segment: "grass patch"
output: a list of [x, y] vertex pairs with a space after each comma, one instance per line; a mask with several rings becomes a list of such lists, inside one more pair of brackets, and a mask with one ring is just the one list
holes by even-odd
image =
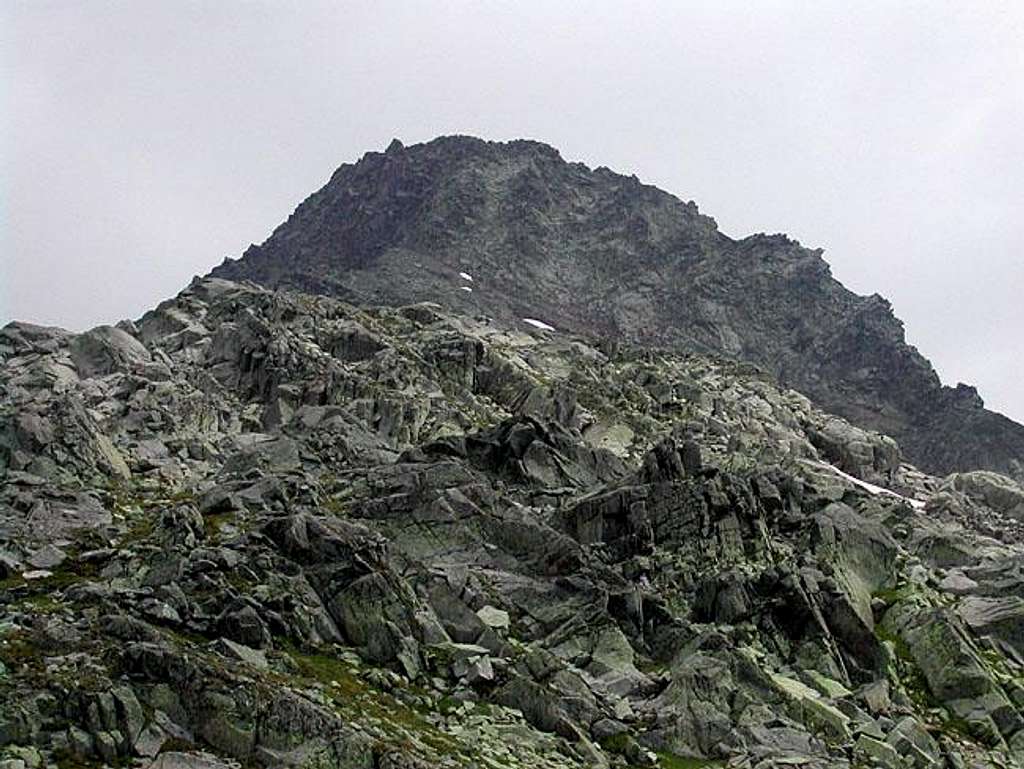
[[131, 521], [131, 525], [129, 529], [120, 540], [119, 545], [122, 547], [129, 547], [144, 542], [153, 536], [156, 527], [156, 523], [153, 516], [145, 517], [136, 517]]
[[349, 665], [338, 659], [327, 655], [317, 654], [304, 654], [289, 649], [290, 655], [297, 665], [300, 675], [306, 678], [314, 680], [328, 687], [330, 694], [350, 698], [354, 698], [370, 691], [369, 687], [355, 675]]
[[702, 769], [714, 767], [724, 767], [726, 763], [724, 760], [689, 757], [682, 757], [666, 752], [657, 752], [658, 766], [662, 769]]
[[19, 605], [40, 612], [52, 612], [62, 607], [52, 594], [76, 584], [93, 580], [98, 577], [98, 570], [95, 564], [76, 561], [73, 552], [65, 562], [53, 570], [50, 576], [26, 581], [21, 575], [13, 575], [0, 582], [0, 605]]
[[[54, 755], [54, 766], [58, 769], [98, 769], [107, 765], [98, 759], [92, 759], [86, 758], [68, 750], [61, 750]], [[116, 766], [121, 766], [119, 762]]]
[[288, 649], [289, 654], [296, 664], [302, 678], [318, 682], [324, 686], [324, 692], [333, 702], [340, 712], [350, 715], [369, 716], [391, 726], [398, 745], [405, 739], [414, 738], [423, 744], [444, 755], [458, 755], [461, 747], [457, 741], [427, 722], [421, 713], [384, 692], [379, 691], [358, 677], [350, 666], [340, 659], [324, 654], [311, 654]]
[[34, 673], [44, 673], [45, 669], [43, 655], [38, 647], [24, 631], [17, 631], [0, 640], [0, 660], [6, 667], [10, 676], [25, 668]]
[[349, 507], [349, 503], [345, 500], [341, 498], [341, 495], [332, 495], [324, 500], [321, 505], [322, 510], [331, 516], [340, 517], [346, 517]]
[[209, 539], [216, 540], [220, 535], [224, 527], [234, 522], [235, 514], [230, 511], [217, 513], [205, 515], [203, 518], [205, 535]]
[[898, 588], [888, 588], [878, 590], [872, 593], [871, 597], [882, 600], [888, 607], [902, 600], [909, 598], [915, 591], [914, 586], [909, 583]]
[[630, 741], [630, 736], [628, 732], [623, 732], [618, 734], [612, 735], [602, 738], [599, 742], [602, 749], [607, 752], [619, 754], [624, 753]]
[[19, 574], [15, 574], [0, 580], [0, 592], [5, 593], [22, 587], [28, 582]]
[[925, 710], [942, 706], [934, 697], [923, 673], [914, 659], [906, 642], [899, 636], [889, 632], [879, 623], [876, 627], [876, 636], [883, 642], [887, 641], [892, 643], [896, 654], [896, 661], [899, 668], [899, 682], [918, 709]]
[[51, 595], [47, 594], [36, 594], [28, 596], [20, 602], [26, 605], [38, 613], [53, 613], [63, 608], [63, 605]]

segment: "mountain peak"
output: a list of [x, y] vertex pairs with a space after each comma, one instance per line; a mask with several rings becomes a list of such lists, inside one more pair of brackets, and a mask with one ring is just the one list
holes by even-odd
[[[631, 176], [564, 160], [554, 147], [527, 139], [499, 142], [453, 134], [409, 147], [394, 139], [384, 153], [368, 153], [357, 163], [344, 165], [261, 245], [212, 271], [216, 276], [339, 296], [351, 302], [398, 304], [431, 300], [461, 311], [503, 319], [538, 318], [566, 331], [621, 339], [682, 351], [709, 352], [756, 363], [787, 385], [804, 391], [825, 408], [895, 436], [915, 462], [938, 473], [978, 466], [1023, 475], [1024, 428], [951, 396], [927, 360], [905, 342], [902, 324], [882, 296], [858, 297], [833, 278], [820, 250], [807, 248], [784, 234], [758, 234], [734, 241], [695, 206]], [[461, 285], [460, 273], [474, 275], [473, 286]]]

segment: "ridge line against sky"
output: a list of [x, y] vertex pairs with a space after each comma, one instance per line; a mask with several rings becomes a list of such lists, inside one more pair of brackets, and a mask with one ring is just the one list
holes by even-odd
[[639, 13], [612, 3], [281, 3], [8, 2], [0, 6], [0, 45], [4, 54], [0, 321], [22, 319], [79, 328], [141, 314], [228, 256], [237, 257], [250, 242], [260, 242], [338, 166], [399, 137], [406, 145], [455, 132], [491, 139], [536, 138], [591, 166], [604, 165], [698, 204], [730, 237], [781, 231], [809, 247], [822, 248], [836, 278], [858, 294], [882, 293], [905, 323], [908, 341], [932, 361], [945, 383], [975, 383], [989, 407], [1024, 422], [1024, 312], [1021, 249], [1024, 233], [1024, 3], [846, 3], [649, 2]]

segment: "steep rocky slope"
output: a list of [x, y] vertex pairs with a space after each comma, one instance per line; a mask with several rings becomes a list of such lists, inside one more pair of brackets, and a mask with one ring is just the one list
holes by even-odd
[[413, 767], [676, 767], [697, 765], [840, 767], [1021, 766], [1024, 751], [1024, 490], [1006, 477], [980, 471], [935, 478], [904, 462], [896, 442], [824, 413], [750, 364], [602, 341], [452, 312], [434, 304], [360, 309], [333, 299], [207, 278], [138, 320], [78, 334], [16, 322], [0, 330], [0, 767], [142, 765], [215, 769], [227, 765], [398, 769]]
[[534, 317], [569, 332], [584, 332], [682, 351], [711, 352], [758, 364], [826, 410], [895, 437], [914, 462], [932, 472], [985, 468], [1024, 480], [1024, 427], [986, 409], [973, 387], [944, 388], [928, 361], [904, 341], [903, 327], [881, 296], [858, 297], [833, 279], [821, 254], [779, 235], [756, 235], [736, 241], [724, 235], [694, 206], [630, 177], [563, 161], [555, 149], [536, 142], [491, 143], [467, 137], [447, 137], [407, 149], [396, 142], [384, 153], [369, 153], [355, 165], [344, 165], [261, 245], [213, 270], [215, 276], [333, 295], [359, 303], [401, 304], [434, 300], [463, 313], [481, 313], [508, 321]]

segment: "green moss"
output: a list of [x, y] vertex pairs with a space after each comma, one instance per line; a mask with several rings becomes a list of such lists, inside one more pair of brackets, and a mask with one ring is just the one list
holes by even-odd
[[16, 631], [0, 641], [0, 659], [11, 674], [25, 668], [34, 673], [42, 673], [45, 669], [43, 656], [38, 647], [24, 631]]
[[196, 750], [196, 746], [193, 742], [177, 737], [168, 737], [163, 743], [160, 749], [159, 753], [174, 752], [188, 752]]
[[896, 659], [899, 669], [899, 682], [910, 698], [919, 709], [924, 710], [941, 706], [932, 693], [925, 676], [917, 664], [906, 642], [898, 635], [891, 633], [880, 624], [875, 629], [876, 636], [882, 641], [887, 641], [892, 643], [896, 653]]
[[963, 739], [965, 738], [972, 741], [982, 737], [976, 728], [972, 728], [971, 724], [964, 719], [957, 716], [952, 716], [942, 723], [942, 732], [950, 737]]
[[979, 656], [983, 664], [988, 667], [990, 673], [1000, 676], [1005, 676], [1012, 677], [1012, 672], [1008, 664], [1008, 660], [1004, 655], [993, 649], [989, 648], [982, 648], [978, 650]]
[[191, 490], [181, 489], [171, 494], [170, 499], [171, 503], [180, 504], [189, 503], [195, 501], [195, 493]]
[[[639, 657], [636, 661], [636, 666], [637, 670], [648, 675], [656, 675], [668, 672], [671, 666], [663, 659], [653, 659], [646, 657]], [[686, 611], [684, 606], [683, 611]]]
[[321, 506], [322, 510], [328, 514], [339, 517], [344, 517], [347, 513], [349, 506], [347, 502], [342, 499], [340, 495], [335, 495], [324, 500]]
[[211, 539], [215, 539], [219, 537], [223, 528], [234, 521], [235, 517], [234, 512], [227, 512], [217, 513], [204, 516], [204, 528], [206, 536]]
[[0, 590], [4, 593], [14, 590], [21, 587], [27, 583], [20, 575], [14, 574], [0, 581]]
[[457, 700], [449, 696], [445, 696], [438, 702], [437, 711], [444, 715], [449, 715], [457, 711], [461, 703]]
[[161, 629], [164, 635], [176, 641], [180, 647], [187, 648], [197, 646], [202, 646], [208, 643], [209, 639], [201, 634], [180, 628], [172, 628], [166, 627]]
[[[253, 586], [252, 577], [242, 573], [238, 568], [224, 574], [224, 578], [229, 585], [241, 593], [247, 593]], [[248, 572], [248, 568], [244, 571]]]
[[121, 546], [128, 546], [140, 543], [148, 539], [153, 535], [155, 528], [155, 520], [151, 517], [136, 517], [133, 521], [127, 533], [121, 538]]
[[95, 565], [76, 561], [73, 554], [61, 566], [53, 570], [50, 576], [38, 579], [26, 580], [19, 575], [12, 576], [0, 582], [3, 597], [0, 604], [21, 605], [39, 612], [49, 612], [58, 610], [60, 605], [52, 594], [70, 586], [95, 579], [98, 573]]
[[914, 592], [914, 585], [907, 584], [897, 588], [889, 588], [877, 590], [872, 594], [872, 598], [881, 599], [886, 605], [890, 606], [900, 601], [910, 597]]
[[30, 607], [37, 613], [52, 613], [60, 610], [64, 606], [50, 595], [37, 595], [27, 596], [22, 602]]
[[86, 758], [67, 750], [63, 750], [56, 753], [54, 757], [54, 765], [59, 769], [96, 769], [107, 765], [100, 760]]
[[630, 741], [628, 733], [623, 732], [618, 734], [612, 735], [602, 738], [599, 742], [601, 748], [607, 752], [619, 754], [623, 753], [626, 749]]
[[365, 694], [370, 688], [354, 674], [350, 666], [336, 658], [320, 654], [305, 654], [290, 650], [290, 655], [297, 665], [300, 675], [306, 678], [312, 679], [328, 687], [331, 694], [351, 698]]
[[[708, 769], [726, 766], [726, 760], [679, 756], [667, 751], [656, 751], [658, 769]], [[605, 751], [615, 753], [622, 753], [629, 739], [627, 735], [624, 733], [601, 741], [601, 746]], [[640, 767], [630, 764], [626, 769], [640, 769]]]
[[331, 655], [303, 653], [289, 648], [288, 653], [297, 665], [300, 677], [318, 682], [324, 686], [324, 694], [330, 697], [338, 711], [350, 716], [372, 717], [391, 729], [397, 744], [412, 737], [443, 755], [457, 754], [460, 747], [459, 743], [426, 721], [423, 714], [383, 692], [377, 690], [358, 677], [347, 663]]
[[682, 757], [666, 752], [657, 752], [658, 764], [661, 769], [699, 769], [713, 767], [725, 767], [725, 762], [721, 760], [690, 757]]
[[488, 716], [493, 716], [496, 714], [497, 710], [494, 705], [486, 702], [477, 702], [474, 707], [474, 713], [479, 715]]
[[898, 660], [912, 664], [915, 664], [907, 644], [899, 635], [892, 633], [879, 622], [875, 627], [875, 635], [880, 641], [891, 643], [894, 647], [896, 654]]

